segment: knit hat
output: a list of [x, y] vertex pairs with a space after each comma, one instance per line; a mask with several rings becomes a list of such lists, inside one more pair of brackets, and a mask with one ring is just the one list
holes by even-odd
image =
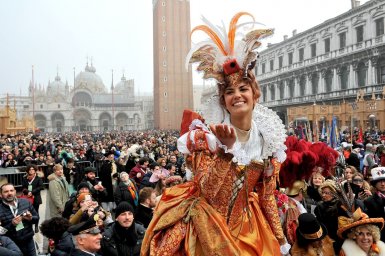
[[78, 197], [77, 198], [77, 202], [79, 205], [81, 201], [85, 200], [86, 196], [91, 194], [89, 193], [80, 193]]
[[86, 188], [90, 189], [90, 187], [88, 183], [86, 182], [83, 182], [79, 183], [79, 184], [77, 188], [77, 191], [81, 190], [82, 188]]
[[133, 213], [135, 212], [133, 207], [130, 203], [123, 201], [116, 207], [115, 212], [115, 216], [117, 217], [121, 214], [127, 211], [131, 211], [129, 212]]

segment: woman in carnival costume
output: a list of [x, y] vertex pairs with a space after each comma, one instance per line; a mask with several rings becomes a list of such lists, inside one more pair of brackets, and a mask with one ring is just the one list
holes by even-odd
[[[235, 39], [237, 28], [255, 24], [254, 17], [245, 11], [237, 14], [231, 20], [228, 35], [224, 28], [217, 28], [204, 18], [205, 25], [197, 26], [192, 31], [202, 30], [210, 36], [211, 40], [200, 43], [190, 51], [187, 60], [191, 63], [199, 62], [198, 71], [204, 71], [204, 79], [215, 78], [218, 86], [218, 94], [210, 99], [203, 114], [206, 124], [201, 116], [190, 111], [184, 111], [181, 129], [181, 136], [178, 141], [178, 150], [186, 155], [186, 163], [193, 173], [193, 180], [188, 182], [166, 189], [154, 213], [153, 219], [148, 228], [143, 243], [141, 255], [278, 255], [288, 253], [290, 248], [283, 233], [274, 196], [280, 165], [285, 159], [285, 129], [279, 117], [272, 111], [258, 104], [260, 90], [253, 71], [257, 55], [253, 52], [261, 43], [257, 40], [272, 34], [272, 29], [256, 29], [250, 31], [239, 41]], [[240, 16], [250, 16], [253, 20], [247, 23], [237, 24]]]
[[380, 231], [384, 225], [384, 218], [369, 218], [359, 207], [355, 212], [351, 214], [351, 217], [345, 217], [343, 216], [339, 217], [338, 224], [339, 228], [337, 233], [340, 238], [345, 239], [340, 252], [339, 256], [385, 256], [385, 243], [380, 240]]

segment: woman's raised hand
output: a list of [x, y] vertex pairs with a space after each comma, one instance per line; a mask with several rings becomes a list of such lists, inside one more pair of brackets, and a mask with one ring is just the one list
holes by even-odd
[[229, 125], [225, 124], [219, 124], [215, 125], [210, 125], [210, 128], [213, 133], [221, 143], [227, 147], [228, 149], [232, 149], [233, 146], [236, 140], [236, 136], [234, 128]]

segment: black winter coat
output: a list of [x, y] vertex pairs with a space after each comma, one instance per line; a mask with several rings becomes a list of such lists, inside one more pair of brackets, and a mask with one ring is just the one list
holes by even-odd
[[[365, 200], [364, 201], [365, 207], [366, 205], [367, 212], [366, 212], [370, 218], [385, 218], [385, 200], [381, 198], [375, 193], [374, 194]], [[382, 229], [381, 232], [381, 241], [385, 242], [385, 229]]]
[[136, 185], [134, 180], [130, 179], [135, 188], [136, 194], [136, 202], [135, 204], [135, 200], [128, 189], [128, 185], [127, 185], [122, 182], [119, 183], [115, 190], [114, 196], [114, 200], [117, 206], [120, 202], [124, 201], [128, 202], [136, 209], [138, 202], [138, 189]]
[[74, 245], [72, 240], [72, 236], [69, 232], [65, 231], [59, 241], [55, 242], [55, 249], [51, 254], [51, 256], [65, 256], [69, 254], [74, 248]]
[[[44, 190], [44, 186], [43, 181], [41, 178], [36, 175], [36, 176], [32, 182], [31, 184], [32, 186], [32, 191], [31, 191], [34, 197], [34, 205], [38, 205], [42, 204], [41, 191]], [[29, 185], [28, 181], [26, 177], [24, 177], [22, 181], [22, 188], [24, 189], [28, 189], [28, 185]]]
[[[131, 247], [120, 238], [115, 230], [115, 222], [110, 227], [106, 229], [103, 235], [101, 243], [102, 249], [102, 255], [115, 256], [139, 256], [143, 239], [145, 234], [145, 228], [141, 225], [135, 222], [135, 230], [137, 234], [138, 238], [137, 244], [135, 246]], [[118, 248], [119, 246], [123, 254], [118, 254]]]

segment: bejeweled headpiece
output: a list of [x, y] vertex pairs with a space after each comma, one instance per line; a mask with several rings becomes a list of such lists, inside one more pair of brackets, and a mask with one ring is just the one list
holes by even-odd
[[[234, 80], [229, 76], [247, 77], [248, 71], [253, 69], [255, 65], [257, 54], [253, 51], [261, 45], [260, 40], [265, 37], [273, 34], [273, 29], [253, 29], [253, 25], [248, 33], [244, 34], [236, 30], [247, 25], [252, 25], [256, 24], [253, 15], [247, 12], [239, 12], [234, 16], [230, 22], [228, 34], [224, 25], [221, 27], [215, 26], [202, 16], [202, 19], [207, 25], [199, 25], [192, 30], [191, 34], [198, 30], [204, 31], [211, 39], [199, 43], [191, 49], [186, 59], [186, 64], [200, 62], [196, 70], [204, 72], [203, 79], [214, 78], [220, 84]], [[239, 18], [245, 15], [252, 17], [252, 22], [243, 23], [237, 25]], [[236, 40], [236, 36], [242, 36], [242, 40]]]

